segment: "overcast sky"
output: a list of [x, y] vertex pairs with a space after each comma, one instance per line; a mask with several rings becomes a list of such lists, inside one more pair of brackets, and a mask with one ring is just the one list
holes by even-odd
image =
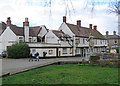
[[22, 26], [23, 22], [25, 19], [25, 17], [28, 17], [29, 19], [30, 26], [32, 26], [47, 25], [45, 26], [49, 29], [53, 29], [57, 30], [60, 26], [62, 22], [62, 18], [66, 13], [66, 5], [68, 4], [70, 11], [70, 16], [68, 11], [67, 13], [67, 22], [69, 23], [76, 24], [77, 19], [78, 20], [81, 20], [82, 26], [89, 27], [89, 24], [97, 25], [97, 29], [103, 34], [105, 34], [106, 31], [109, 31], [109, 34], [113, 34], [114, 29], [116, 31], [118, 30], [117, 23], [118, 19], [116, 14], [109, 14], [108, 11], [109, 7], [108, 3], [102, 3], [101, 1], [101, 4], [94, 4], [96, 5], [93, 12], [91, 12], [92, 5], [89, 2], [87, 6], [86, 5], [86, 1], [84, 0], [68, 0], [73, 2], [69, 2], [65, 4], [64, 0], [51, 0], [53, 1], [51, 7], [47, 4], [45, 4], [45, 1], [50, 1], [48, 0], [0, 0], [0, 21], [6, 22], [7, 17], [11, 17], [12, 24], [19, 25], [17, 26]]

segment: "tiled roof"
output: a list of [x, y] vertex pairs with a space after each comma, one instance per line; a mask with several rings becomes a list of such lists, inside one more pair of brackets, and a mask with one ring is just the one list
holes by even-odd
[[63, 31], [53, 30], [51, 31], [59, 38], [63, 37], [67, 38], [71, 38], [70, 37], [69, 35], [64, 33]]
[[11, 25], [10, 29], [17, 35], [20, 36], [24, 36], [24, 29], [22, 27], [18, 27], [14, 25]]
[[3, 33], [6, 28], [6, 24], [3, 22], [1, 22], [0, 25], [0, 35]]
[[[93, 37], [94, 35], [94, 38], [101, 39], [105, 39], [105, 37], [97, 30], [92, 29], [92, 31], [90, 28], [84, 27], [78, 27], [77, 25], [66, 23], [67, 25], [70, 29], [75, 35], [75, 36], [84, 37], [88, 37], [92, 34]], [[91, 33], [91, 34], [90, 35], [90, 33]]]
[[[24, 36], [24, 31], [23, 27], [19, 27], [15, 25], [11, 25], [10, 29], [17, 35], [20, 36]], [[29, 27], [29, 36], [31, 36], [36, 37], [40, 31], [41, 30], [40, 26], [35, 26], [37, 27]]]
[[1, 22], [0, 25], [0, 29], [5, 30], [6, 28], [6, 24], [3, 22]]
[[[120, 39], [120, 36], [118, 35], [108, 35], [108, 39]], [[106, 38], [106, 35], [105, 36]]]
[[35, 26], [37, 27], [31, 27], [29, 28], [30, 32], [30, 36], [37, 36], [40, 31], [41, 31], [41, 27], [39, 26]]

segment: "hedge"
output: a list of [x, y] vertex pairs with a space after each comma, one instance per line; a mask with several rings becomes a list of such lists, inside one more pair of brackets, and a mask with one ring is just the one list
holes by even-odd
[[24, 42], [20, 42], [18, 43], [11, 45], [13, 46], [8, 47], [7, 52], [8, 54], [8, 58], [25, 58], [29, 56], [30, 50], [28, 44]]

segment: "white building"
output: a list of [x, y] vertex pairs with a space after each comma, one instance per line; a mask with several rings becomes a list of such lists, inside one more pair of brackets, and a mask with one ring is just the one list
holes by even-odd
[[19, 27], [15, 25], [11, 24], [10, 16], [9, 18], [8, 16], [7, 21], [6, 28], [0, 30], [1, 31], [0, 38], [0, 51], [4, 51], [5, 50], [6, 52], [7, 48], [8, 47], [15, 43], [20, 41], [31, 42], [44, 42], [45, 38], [45, 34], [49, 31], [47, 29], [44, 25], [33, 27], [29, 27], [29, 25], [28, 18], [25, 18], [25, 22], [23, 22], [23, 27]]
[[85, 56], [85, 53], [89, 51], [89, 42], [87, 41], [90, 36], [93, 36], [93, 40], [92, 40], [94, 44], [93, 48], [93, 52], [99, 52], [105, 50], [105, 48], [107, 45], [106, 39], [104, 37], [97, 29], [97, 26], [94, 26], [94, 28], [92, 28], [92, 24], [91, 23], [89, 28], [81, 26], [81, 22], [82, 21], [78, 20], [76, 25], [68, 23], [66, 23], [66, 17], [63, 17], [63, 22], [59, 28], [58, 30], [49, 30], [43, 25], [41, 26], [29, 27], [29, 23], [28, 18], [25, 18], [25, 22], [23, 22], [23, 27], [19, 27], [15, 25], [11, 24], [10, 16], [9, 18], [8, 16], [6, 27], [4, 27], [5, 29], [0, 30], [0, 51], [7, 50], [7, 47], [11, 46], [13, 44], [22, 40], [23, 41], [27, 42], [32, 53], [33, 49], [34, 50], [39, 53], [40, 57], [43, 57], [43, 52], [44, 52], [48, 53], [45, 55], [48, 57], [68, 56]]
[[[85, 53], [89, 51], [89, 42], [87, 42], [87, 39], [91, 36], [93, 36], [93, 40], [92, 40], [94, 44], [94, 46], [93, 46], [93, 52], [101, 52], [101, 51], [104, 51], [107, 46], [107, 42], [106, 39], [104, 37], [97, 29], [97, 26], [94, 26], [94, 28], [92, 28], [92, 24], [90, 24], [90, 27], [88, 28], [87, 27], [83, 27], [81, 26], [81, 21], [79, 20], [77, 21], [77, 24], [75, 25], [74, 24], [66, 23], [66, 17], [65, 16], [63, 17], [63, 22], [59, 28], [59, 31], [55, 31], [53, 30], [53, 31], [50, 31], [47, 33], [47, 35], [46, 35], [46, 41], [47, 43], [60, 43], [61, 44], [61, 46], [64, 46], [65, 44], [66, 48], [64, 47], [63, 47], [61, 52], [64, 51], [64, 52], [68, 52], [68, 53], [66, 53], [66, 55], [69, 54], [71, 51], [73, 56], [78, 55], [79, 56], [80, 55], [80, 56], [85, 56]], [[66, 39], [64, 35], [68, 35], [68, 37], [67, 40], [65, 40]], [[61, 38], [59, 37], [59, 35], [63, 35], [61, 36], [63, 39], [62, 41]], [[64, 33], [64, 35], [59, 32], [61, 32]], [[56, 32], [58, 32], [56, 33]]]

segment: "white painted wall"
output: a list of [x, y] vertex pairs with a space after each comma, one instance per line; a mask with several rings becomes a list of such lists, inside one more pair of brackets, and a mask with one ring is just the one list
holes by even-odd
[[25, 42], [29, 42], [29, 26], [24, 26], [24, 32], [25, 38]]
[[2, 51], [2, 39], [0, 35], [0, 55]]
[[12, 44], [16, 43], [17, 39], [18, 41], [17, 37], [18, 38], [14, 33], [8, 26], [2, 34], [1, 33], [2, 43], [2, 52], [4, 49], [5, 51], [7, 46], [11, 46]]
[[53, 30], [48, 30], [50, 31], [46, 34], [45, 39], [45, 43], [58, 43], [59, 38], [51, 31]]
[[72, 37], [76, 35], [69, 29], [70, 28], [66, 25], [67, 24], [63, 22], [59, 28], [59, 32], [61, 30], [66, 34], [67, 34]]
[[43, 37], [46, 33], [47, 35], [47, 31], [44, 25], [41, 25], [40, 28], [42, 27], [42, 28], [38, 35], [39, 36]]

